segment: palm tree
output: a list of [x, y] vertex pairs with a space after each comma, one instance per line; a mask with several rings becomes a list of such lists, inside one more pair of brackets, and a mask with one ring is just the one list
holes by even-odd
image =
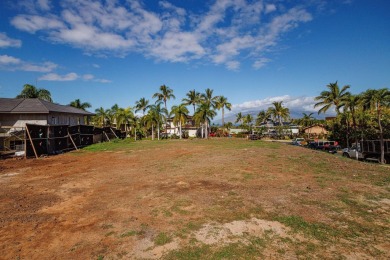
[[156, 122], [158, 138], [158, 141], [160, 138], [160, 127], [162, 122], [165, 121], [166, 123], [166, 116], [168, 113], [168, 112], [165, 108], [161, 107], [162, 103], [161, 100], [159, 103], [158, 101], [155, 105], [151, 105], [149, 111], [152, 115], [151, 115]]
[[241, 123], [243, 121], [244, 117], [240, 111], [236, 116], [236, 120], [235, 123]]
[[261, 110], [258, 114], [256, 120], [256, 125], [260, 125], [264, 123], [268, 123], [267, 122], [270, 118], [270, 116], [269, 111]]
[[384, 155], [384, 140], [383, 136], [382, 117], [382, 113], [384, 108], [386, 107], [390, 107], [390, 91], [386, 88], [376, 90], [374, 89], [369, 89], [365, 92], [362, 95], [362, 100], [363, 108], [366, 110], [370, 110], [374, 112], [375, 112], [380, 135], [381, 155], [380, 162], [383, 163], [385, 162]]
[[206, 140], [208, 137], [208, 127], [211, 120], [212, 119], [213, 119], [216, 114], [215, 110], [214, 109], [211, 105], [210, 103], [202, 103], [197, 109], [194, 115], [195, 122], [198, 124], [204, 124], [205, 126], [205, 134]]
[[119, 108], [118, 104], [114, 104], [111, 108], [106, 111], [106, 112], [108, 115], [108, 117], [110, 121], [110, 125], [111, 125], [115, 122], [117, 128], [118, 124], [119, 123], [117, 123], [120, 110], [120, 106]]
[[142, 98], [138, 101], [136, 101], [136, 105], [135, 108], [136, 108], [135, 112], [141, 111], [142, 109], [143, 115], [145, 115], [145, 111], [150, 107], [149, 102], [149, 100], [148, 100], [143, 97], [144, 98]]
[[80, 99], [76, 99], [70, 103], [69, 106], [71, 106], [86, 111], [86, 108], [90, 108], [91, 106], [91, 104], [87, 102], [81, 102]]
[[344, 106], [345, 105], [344, 100], [351, 94], [346, 90], [350, 88], [350, 86], [349, 85], [343, 86], [341, 90], [340, 89], [338, 85], [337, 80], [335, 83], [331, 83], [327, 85], [328, 91], [322, 91], [319, 96], [315, 97], [315, 100], [321, 101], [317, 103], [313, 106], [315, 107], [322, 106], [318, 112], [318, 114], [323, 113], [325, 113], [330, 107], [334, 106], [335, 108], [336, 113], [339, 114], [340, 112], [340, 108]]
[[189, 112], [185, 104], [181, 104], [178, 106], [173, 106], [171, 109], [171, 115], [173, 115], [173, 122], [176, 126], [178, 123], [179, 127], [179, 135], [181, 140], [182, 138], [182, 124], [185, 124], [187, 117], [187, 116]]
[[193, 106], [194, 114], [195, 112], [195, 108], [200, 102], [200, 93], [195, 91], [196, 90], [191, 90], [186, 94], [187, 98], [183, 98], [182, 101], [185, 105], [191, 105]]
[[144, 117], [144, 121], [146, 125], [146, 128], [149, 129], [151, 128], [152, 134], [152, 140], [154, 140], [154, 130], [158, 123], [157, 118], [152, 108], [153, 108], [154, 105], [152, 105], [150, 110], [148, 112]]
[[288, 108], [284, 107], [283, 106], [283, 101], [277, 102], [276, 101], [272, 103], [274, 107], [270, 107], [268, 110], [269, 112], [273, 117], [273, 118], [278, 120], [281, 127], [283, 125], [282, 123], [282, 119], [286, 121], [289, 117], [290, 113]]
[[307, 113], [302, 113], [303, 115], [301, 119], [300, 120], [300, 124], [305, 127], [307, 127], [313, 124], [314, 119], [316, 119], [312, 116], [313, 114], [314, 113], [305, 114]]
[[215, 101], [216, 107], [218, 110], [222, 109], [222, 127], [224, 124], [224, 108], [228, 109], [230, 112], [232, 105], [232, 104], [228, 102], [227, 98], [223, 96], [217, 96]]
[[157, 101], [163, 101], [164, 103], [165, 108], [167, 111], [167, 106], [166, 104], [167, 100], [174, 99], [175, 99], [175, 97], [173, 93], [173, 90], [168, 87], [169, 86], [163, 85], [161, 86], [160, 87], [160, 92], [155, 93], [152, 97], [153, 98], [157, 98]]
[[34, 86], [29, 84], [25, 84], [23, 87], [23, 89], [20, 94], [15, 97], [18, 98], [37, 98], [51, 102], [52, 102], [51, 94], [50, 91], [49, 91], [45, 89], [38, 89]]
[[247, 116], [244, 116], [243, 120], [243, 124], [249, 127], [248, 128], [249, 132], [251, 132], [252, 128], [253, 116], [249, 114], [245, 115]]
[[101, 108], [95, 109], [96, 116], [95, 114], [95, 116], [97, 120], [98, 125], [104, 127], [107, 120], [108, 115], [107, 113], [107, 109], [106, 111], [103, 107], [99, 107]]
[[133, 119], [134, 115], [133, 110], [131, 107], [126, 107], [128, 108], [119, 108], [118, 112], [117, 113], [117, 126], [121, 127], [121, 125], [124, 125], [124, 128], [127, 136], [128, 129], [127, 126], [130, 125], [130, 124]]
[[[162, 101], [164, 102], [165, 110], [167, 111], [167, 115], [169, 114], [168, 111], [166, 102], [172, 98], [173, 99], [175, 99], [175, 97], [173, 93], [173, 90], [168, 87], [169, 86], [163, 85], [161, 86], [160, 87], [160, 92], [156, 92], [152, 97], [153, 98], [157, 98], [157, 100], [156, 102]], [[165, 131], [167, 131], [167, 118], [166, 116], [165, 125]]]
[[200, 96], [200, 103], [203, 104], [208, 104], [206, 105], [213, 107], [211, 108], [216, 108], [216, 97], [213, 96], [213, 90], [208, 88], [205, 91], [205, 93], [202, 93]]

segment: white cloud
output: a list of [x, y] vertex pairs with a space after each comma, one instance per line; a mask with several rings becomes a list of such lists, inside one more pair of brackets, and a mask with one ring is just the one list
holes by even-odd
[[234, 70], [232, 71], [238, 70], [240, 66], [240, 62], [236, 61], [229, 61], [226, 63], [226, 67], [230, 70]]
[[44, 31], [48, 31], [50, 35], [51, 30], [57, 30], [63, 28], [64, 28], [64, 23], [54, 16], [48, 15], [50, 16], [46, 17], [35, 15], [19, 15], [17, 16], [11, 20], [11, 24], [17, 28], [18, 29], [31, 33], [35, 33], [35, 32], [40, 30]]
[[73, 81], [79, 78], [79, 76], [75, 73], [69, 73], [65, 75], [60, 75], [56, 73], [48, 73], [50, 74], [46, 74], [38, 78], [38, 80], [47, 81]]
[[0, 69], [14, 71], [21, 71], [42, 72], [49, 72], [55, 69], [58, 65], [52, 62], [35, 63], [27, 62], [29, 61], [24, 61], [18, 58], [6, 55], [0, 55]]
[[260, 59], [256, 61], [253, 63], [253, 67], [256, 69], [259, 69], [263, 67], [272, 60], [268, 59], [269, 58], [260, 58]]
[[85, 74], [81, 77], [85, 80], [90, 80], [94, 79], [94, 75], [90, 74]]
[[10, 38], [4, 33], [0, 33], [0, 48], [17, 47], [21, 47], [22, 43], [20, 40]]
[[52, 42], [65, 44], [82, 49], [88, 54], [124, 56], [131, 52], [136, 52], [159, 60], [171, 62], [185, 62], [202, 58], [207, 62], [212, 62], [225, 65], [228, 69], [237, 69], [243, 60], [250, 59], [255, 69], [260, 68], [271, 59], [264, 58], [271, 47], [276, 45], [285, 33], [312, 19], [311, 15], [304, 7], [279, 8], [274, 4], [261, 1], [233, 0], [215, 0], [204, 12], [194, 13], [177, 6], [168, 0], [159, 1], [160, 13], [148, 9], [148, 1], [134, 0], [124, 3], [120, 1], [86, 0], [63, 0], [60, 4], [60, 8], [51, 9], [50, 0], [24, 0], [25, 6], [34, 6], [26, 13], [15, 16], [10, 22], [18, 29], [32, 33], [38, 33], [46, 39]]
[[12, 65], [21, 63], [21, 60], [17, 58], [11, 56], [5, 55], [0, 55], [0, 65]]
[[266, 4], [265, 8], [265, 12], [266, 14], [276, 11], [277, 8], [276, 7], [274, 4]]
[[46, 11], [50, 10], [50, 4], [49, 0], [37, 0], [37, 4], [40, 9]]
[[283, 101], [283, 105], [291, 110], [296, 111], [300, 113], [305, 112], [305, 113], [310, 112], [317, 113], [318, 109], [313, 107], [316, 102], [313, 97], [304, 97], [306, 96], [298, 97], [292, 97], [288, 95], [283, 95], [285, 96], [280, 96], [270, 97], [263, 99], [248, 101], [238, 104], [233, 105], [232, 112], [236, 113], [239, 111], [241, 111], [266, 110], [271, 107], [273, 102], [278, 102]]
[[41, 64], [37, 64], [29, 63], [25, 62], [21, 67], [21, 70], [25, 71], [40, 72], [49, 72], [54, 70], [58, 65], [54, 63], [50, 62], [45, 62]]

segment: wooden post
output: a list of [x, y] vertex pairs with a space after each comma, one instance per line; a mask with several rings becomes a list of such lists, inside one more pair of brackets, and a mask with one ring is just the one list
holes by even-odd
[[108, 141], [110, 142], [110, 140], [108, 136], [104, 130], [103, 132], [105, 135]]
[[24, 153], [25, 151], [24, 155], [24, 159], [27, 159], [27, 144], [26, 146], [27, 141], [27, 137], [26, 133], [27, 129], [27, 125], [26, 125], [24, 133]]
[[28, 136], [34, 152], [36, 159], [40, 158], [38, 156], [34, 145], [30, 134], [29, 131], [27, 124], [26, 125], [26, 131]]
[[113, 133], [116, 138], [118, 138], [118, 137], [115, 132], [116, 131], [112, 131], [114, 130], [110, 127], [111, 132]]
[[68, 136], [70, 139], [76, 150], [78, 150], [78, 149], [70, 133], [69, 134], [69, 129], [67, 130], [68, 132]]

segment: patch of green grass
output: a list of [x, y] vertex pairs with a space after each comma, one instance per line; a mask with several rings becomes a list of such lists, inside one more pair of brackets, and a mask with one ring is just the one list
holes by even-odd
[[188, 210], [184, 209], [183, 208], [183, 207], [187, 207], [191, 205], [192, 203], [191, 201], [182, 199], [174, 202], [174, 205], [169, 209], [172, 211], [181, 215], [188, 215], [191, 213]]
[[115, 234], [117, 232], [111, 231], [105, 234], [106, 238], [107, 237]]
[[140, 231], [131, 230], [131, 231], [126, 232], [121, 234], [120, 237], [122, 238], [131, 236], [135, 236], [141, 234]]
[[164, 259], [181, 259], [185, 260], [200, 259], [258, 259], [263, 257], [262, 253], [266, 247], [267, 243], [264, 239], [257, 237], [251, 237], [245, 242], [238, 242], [225, 245], [220, 247], [201, 244], [198, 244], [193, 246], [189, 246], [176, 250], [170, 252], [162, 258]]
[[115, 227], [111, 224], [104, 224], [100, 227], [103, 229], [110, 229]]
[[162, 246], [160, 245], [164, 245], [171, 242], [172, 241], [172, 237], [166, 233], [165, 232], [161, 232], [155, 237], [154, 241], [155, 245]]
[[280, 222], [291, 228], [295, 232], [301, 232], [304, 234], [314, 238], [320, 241], [325, 241], [330, 240], [339, 236], [339, 231], [328, 226], [322, 223], [314, 223], [306, 222], [302, 217], [293, 215], [291, 216], [281, 216], [275, 217], [275, 220]]

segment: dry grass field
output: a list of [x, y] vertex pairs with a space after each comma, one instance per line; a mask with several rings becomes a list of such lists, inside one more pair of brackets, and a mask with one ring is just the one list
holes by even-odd
[[372, 163], [363, 163], [308, 149], [270, 142], [230, 139], [147, 141], [132, 142], [123, 141], [94, 145], [81, 150], [41, 159], [17, 160], [12, 159], [0, 161], [0, 259], [264, 259], [390, 259], [390, 168]]

